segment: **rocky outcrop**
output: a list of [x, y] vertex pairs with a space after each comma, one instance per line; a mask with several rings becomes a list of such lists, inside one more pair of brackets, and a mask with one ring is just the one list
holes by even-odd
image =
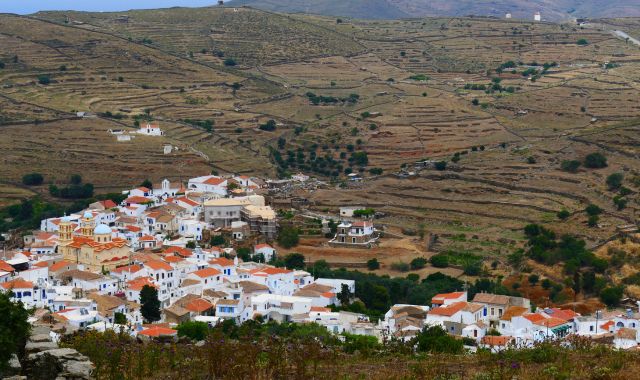
[[35, 327], [31, 336], [25, 347], [26, 356], [22, 368], [22, 373], [27, 376], [27, 379], [40, 380], [88, 380], [93, 379], [92, 375], [94, 367], [87, 357], [81, 354], [74, 349], [68, 348], [59, 348], [57, 344], [52, 341], [49, 329], [45, 327]]

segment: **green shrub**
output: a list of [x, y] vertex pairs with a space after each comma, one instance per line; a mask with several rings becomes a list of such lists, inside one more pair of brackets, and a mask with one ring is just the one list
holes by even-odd
[[597, 152], [596, 153], [592, 153], [586, 156], [584, 162], [584, 166], [588, 168], [596, 169], [603, 168], [608, 166], [607, 162], [607, 158], [602, 154]]
[[412, 270], [416, 270], [421, 269], [425, 267], [427, 263], [427, 261], [425, 258], [419, 257], [418, 258], [414, 258], [410, 263], [411, 268]]
[[41, 185], [43, 182], [43, 178], [42, 174], [38, 173], [31, 173], [23, 176], [22, 181], [24, 185], [30, 186], [34, 186]]
[[561, 162], [561, 169], [564, 171], [572, 173], [576, 173], [581, 165], [581, 162], [576, 160], [565, 160]]
[[408, 263], [402, 262], [396, 262], [391, 264], [391, 269], [395, 271], [404, 272], [406, 272], [410, 270], [410, 266]]
[[610, 175], [606, 178], [606, 183], [608, 187], [611, 191], [617, 190], [621, 188], [623, 182], [624, 176], [622, 173], [614, 173]]
[[431, 257], [430, 260], [431, 265], [437, 268], [445, 268], [449, 266], [449, 257], [446, 255], [442, 254], [438, 254]]
[[224, 62], [223, 62], [225, 66], [230, 66], [228, 67], [236, 66], [237, 64], [237, 62], [232, 58], [229, 58], [225, 59]]
[[375, 258], [374, 258], [367, 261], [367, 268], [371, 271], [376, 270], [380, 268], [380, 264], [378, 260]]
[[207, 336], [209, 329], [208, 324], [204, 322], [192, 321], [186, 321], [177, 326], [178, 336], [183, 337], [187, 337], [195, 341], [203, 341]]
[[49, 85], [51, 82], [50, 76], [42, 74], [44, 75], [39, 75], [37, 78], [39, 83], [42, 85]]
[[557, 213], [557, 217], [561, 220], [565, 220], [569, 218], [571, 215], [571, 214], [568, 210], [564, 209], [563, 209]]
[[584, 46], [588, 45], [589, 43], [586, 39], [582, 38], [576, 41], [577, 45]]

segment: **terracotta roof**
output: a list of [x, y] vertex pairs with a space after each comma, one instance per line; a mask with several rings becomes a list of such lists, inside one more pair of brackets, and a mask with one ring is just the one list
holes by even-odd
[[435, 304], [440, 304], [444, 303], [444, 300], [451, 300], [456, 299], [461, 297], [466, 293], [462, 292], [451, 292], [453, 293], [436, 294], [432, 299], [432, 303]]
[[119, 307], [126, 304], [126, 301], [114, 296], [106, 295], [102, 295], [96, 292], [92, 292], [87, 294], [87, 298], [95, 301], [97, 305], [98, 311], [102, 316], [106, 316], [106, 314]]
[[32, 282], [24, 280], [20, 278], [0, 284], [3, 288], [8, 290], [13, 289], [32, 289], [34, 285], [33, 284]]
[[202, 278], [206, 278], [220, 275], [222, 273], [218, 270], [213, 268], [203, 268], [205, 269], [198, 270], [191, 273], [195, 275]]
[[203, 182], [204, 184], [213, 185], [219, 185], [225, 182], [225, 179], [221, 178], [212, 177], [210, 178], [209, 178]]
[[268, 248], [273, 249], [273, 247], [268, 244], [259, 244], [257, 245], [256, 245], [254, 249], [257, 250], [265, 248]]
[[135, 291], [139, 291], [145, 286], [150, 286], [156, 288], [157, 288], [157, 284], [156, 286], [148, 277], [142, 277], [129, 281], [128, 282], [128, 288]]
[[477, 303], [467, 303], [467, 304], [464, 309], [464, 311], [474, 313], [484, 308], [484, 305]]
[[219, 305], [237, 305], [239, 304], [239, 300], [229, 299], [219, 299], [216, 304]]
[[493, 336], [487, 335], [482, 338], [481, 343], [486, 345], [493, 346], [504, 346], [508, 345], [512, 340], [513, 342], [513, 337], [507, 336]]
[[509, 321], [514, 317], [523, 315], [529, 311], [529, 309], [524, 307], [514, 306], [512, 306], [507, 308], [500, 319], [502, 320]]
[[182, 279], [181, 287], [185, 287], [195, 285], [201, 284], [201, 281], [193, 279], [184, 279], [183, 281]]
[[68, 271], [63, 272], [58, 276], [61, 278], [70, 278], [77, 279], [85, 281], [92, 281], [102, 279], [105, 277], [103, 275], [87, 271], [77, 270], [78, 269], [73, 269]]
[[608, 331], [615, 323], [612, 321], [608, 321], [600, 326], [601, 328], [606, 330]]
[[266, 268], [259, 269], [254, 271], [253, 274], [263, 273], [269, 275], [283, 274], [292, 273], [293, 271], [282, 268], [270, 267], [264, 267]]
[[149, 199], [144, 197], [138, 196], [131, 196], [131, 197], [126, 198], [124, 202], [130, 204], [143, 204], [148, 203], [153, 201]]
[[620, 328], [615, 334], [616, 338], [632, 340], [636, 341], [637, 332], [635, 329], [627, 328]]
[[579, 316], [580, 315], [571, 310], [567, 309], [564, 309], [554, 308], [544, 312], [553, 317], [565, 320], [565, 321], [569, 321]]
[[132, 264], [134, 265], [128, 265], [115, 268], [112, 272], [119, 273], [128, 272], [135, 273], [143, 269], [141, 265], [136, 264]]
[[0, 260], [0, 271], [9, 272], [14, 272], [14, 268], [11, 265], [4, 261]]
[[195, 312], [203, 312], [210, 309], [214, 307], [214, 305], [207, 301], [201, 298], [199, 298], [190, 301], [184, 305], [184, 309], [185, 308], [190, 311]]
[[165, 336], [170, 336], [175, 335], [177, 334], [177, 330], [172, 329], [159, 326], [154, 326], [146, 329], [137, 333], [140, 335], [143, 335], [152, 337]]
[[467, 307], [467, 302], [457, 302], [450, 305], [434, 308], [428, 313], [432, 315], [437, 315], [450, 317]]
[[208, 263], [212, 265], [216, 265], [224, 267], [230, 266], [234, 266], [234, 261], [226, 258], [224, 257], [219, 257], [221, 258], [216, 258], [209, 261]]
[[164, 251], [165, 254], [176, 254], [183, 257], [188, 258], [186, 257], [191, 257], [193, 254], [192, 250], [185, 248], [175, 246], [171, 246], [167, 248]]
[[176, 263], [184, 261], [186, 259], [176, 256], [166, 256], [165, 258], [164, 256], [164, 261], [168, 262], [169, 263]]
[[244, 293], [252, 293], [258, 291], [269, 291], [269, 287], [265, 285], [250, 281], [240, 281], [239, 284], [242, 288]]
[[75, 236], [72, 242], [68, 244], [69, 247], [78, 248], [78, 249], [85, 245], [93, 248], [94, 252], [99, 252], [106, 251], [110, 250], [114, 248], [121, 248], [127, 245], [127, 241], [123, 239], [119, 238], [114, 238], [109, 242], [105, 243], [101, 243], [97, 242], [92, 238], [85, 237], [81, 236]]
[[523, 316], [534, 324], [545, 327], [551, 328], [565, 324], [569, 322], [558, 318], [553, 317], [547, 318], [539, 314], [529, 314]]
[[139, 238], [140, 241], [156, 241], [156, 240], [153, 236], [147, 235], [145, 235]]
[[139, 232], [143, 229], [142, 228], [137, 226], [132, 225], [128, 225], [124, 227], [131, 232]]
[[[41, 261], [36, 263], [31, 267], [43, 268], [47, 268], [48, 266], [48, 262], [44, 261]], [[0, 271], [3, 271], [2, 264], [2, 262], [0, 262]], [[6, 271], [5, 269], [4, 271]]]
[[105, 209], [109, 209], [117, 207], [117, 204], [111, 200], [109, 199], [105, 200], [100, 202], [103, 206]]
[[173, 270], [173, 267], [167, 263], [163, 261], [157, 260], [149, 260], [144, 263], [145, 266], [150, 268], [156, 271], [158, 270], [162, 270], [169, 271]]
[[310, 311], [317, 312], [330, 312], [331, 310], [330, 308], [314, 306], [312, 306], [310, 310]]
[[193, 207], [198, 206], [199, 204], [199, 203], [186, 197], [180, 197], [175, 200], [176, 202], [180, 202], [185, 203]]
[[63, 260], [53, 264], [49, 267], [49, 271], [54, 272], [56, 272], [69, 266], [72, 265], [74, 264], [70, 262], [65, 260]]

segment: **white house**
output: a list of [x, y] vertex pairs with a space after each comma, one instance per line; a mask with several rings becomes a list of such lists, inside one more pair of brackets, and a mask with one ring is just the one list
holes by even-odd
[[211, 175], [203, 176], [190, 179], [188, 183], [188, 190], [193, 191], [205, 193], [211, 193], [216, 194], [223, 197], [227, 195], [227, 189], [228, 181], [222, 177]]
[[266, 320], [274, 320], [280, 322], [288, 322], [293, 320], [294, 315], [308, 314], [311, 310], [312, 302], [310, 298], [279, 295], [273, 294], [262, 294], [252, 298], [251, 311], [251, 319], [259, 315]]
[[275, 249], [270, 245], [265, 243], [266, 244], [259, 244], [254, 246], [254, 255], [257, 255], [262, 254], [265, 259], [265, 262], [269, 262], [275, 257], [277, 253]]
[[140, 128], [136, 131], [136, 133], [149, 136], [160, 136], [164, 135], [163, 131], [160, 128], [158, 124], [153, 124], [146, 122], [148, 123], [145, 123], [141, 124]]
[[614, 339], [614, 347], [617, 349], [627, 350], [638, 346], [638, 330], [629, 328], [620, 328], [615, 332]]
[[192, 272], [186, 277], [189, 278], [200, 281], [203, 285], [203, 289], [212, 289], [221, 284], [222, 280], [221, 272], [214, 268], [205, 268]]

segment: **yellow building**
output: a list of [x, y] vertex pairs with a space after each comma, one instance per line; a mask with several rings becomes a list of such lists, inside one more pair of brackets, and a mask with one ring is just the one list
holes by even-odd
[[63, 256], [64, 260], [79, 264], [84, 265], [85, 269], [93, 272], [110, 271], [121, 265], [125, 265], [129, 263], [130, 248], [126, 240], [119, 238], [113, 238], [111, 228], [104, 224], [101, 224], [96, 227], [92, 212], [87, 211], [83, 216], [80, 222], [80, 235], [74, 235], [74, 226], [69, 217], [63, 217], [59, 225], [59, 251]]

